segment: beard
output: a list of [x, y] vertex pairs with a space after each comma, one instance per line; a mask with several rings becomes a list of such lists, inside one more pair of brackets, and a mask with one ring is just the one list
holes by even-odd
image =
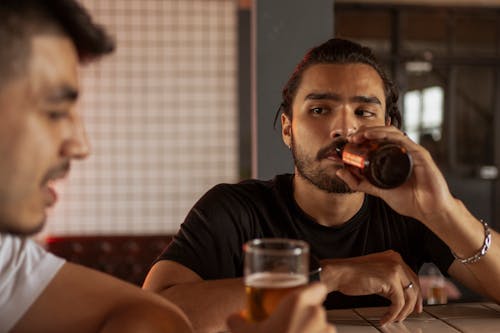
[[[355, 193], [348, 186], [348, 185], [335, 175], [331, 176], [328, 169], [332, 169], [332, 166], [327, 167], [321, 167], [319, 162], [326, 156], [327, 152], [334, 150], [338, 143], [334, 143], [327, 147], [321, 149], [315, 157], [308, 155], [295, 141], [292, 134], [291, 139], [291, 150], [295, 166], [299, 175], [318, 188], [328, 193]], [[337, 166], [334, 171], [344, 167], [342, 166]]]

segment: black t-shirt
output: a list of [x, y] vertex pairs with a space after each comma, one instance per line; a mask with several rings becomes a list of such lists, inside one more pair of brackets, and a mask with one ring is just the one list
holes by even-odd
[[[236, 184], [220, 184], [212, 188], [196, 203], [187, 216], [178, 233], [168, 247], [157, 260], [172, 260], [189, 268], [206, 280], [241, 277], [243, 273], [243, 255], [242, 246], [246, 241], [256, 238], [280, 237], [305, 240], [309, 243], [312, 255], [319, 259], [356, 257], [391, 249], [399, 253], [407, 264], [417, 273], [423, 262], [434, 262], [445, 275], [454, 258], [448, 247], [426, 227], [421, 223], [411, 218], [400, 215], [394, 211], [381, 199], [367, 195], [360, 210], [349, 221], [338, 227], [328, 227], [318, 224], [299, 208], [293, 197], [293, 174], [277, 175], [272, 181], [249, 180]], [[388, 305], [388, 300], [377, 295], [365, 296], [347, 296], [337, 292], [332, 292], [325, 302], [326, 308], [344, 308]]]

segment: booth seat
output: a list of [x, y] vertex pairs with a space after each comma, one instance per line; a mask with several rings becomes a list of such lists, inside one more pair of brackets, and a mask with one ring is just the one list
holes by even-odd
[[66, 236], [48, 237], [46, 241], [46, 246], [47, 250], [71, 262], [83, 265], [109, 274], [137, 285], [141, 286], [153, 262], [156, 258], [169, 243], [172, 239], [172, 235], [94, 235], [90, 236]]

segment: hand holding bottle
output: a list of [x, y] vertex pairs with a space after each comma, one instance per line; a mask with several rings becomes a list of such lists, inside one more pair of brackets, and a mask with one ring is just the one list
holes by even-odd
[[412, 160], [406, 149], [397, 144], [391, 143], [386, 141], [372, 140], [357, 144], [347, 142], [336, 149], [338, 154], [342, 159], [345, 164], [358, 168], [363, 176], [372, 184], [377, 187], [386, 189], [398, 187], [408, 180], [412, 172]]
[[337, 170], [337, 176], [343, 180], [352, 190], [363, 192], [380, 197], [391, 206], [394, 210], [403, 215], [410, 216], [425, 223], [432, 220], [432, 217], [458, 204], [449, 191], [447, 184], [439, 169], [432, 159], [430, 153], [423, 147], [414, 142], [398, 129], [392, 126], [360, 127], [357, 132], [348, 138], [348, 144], [362, 145], [370, 141], [386, 142], [400, 146], [411, 156], [412, 166], [412, 172], [408, 179], [401, 185], [391, 189], [378, 187], [370, 183], [366, 177], [361, 177], [347, 168]]

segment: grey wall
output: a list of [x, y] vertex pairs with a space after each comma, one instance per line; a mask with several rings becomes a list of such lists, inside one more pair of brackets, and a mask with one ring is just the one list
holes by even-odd
[[238, 162], [240, 179], [247, 179], [251, 177], [252, 173], [251, 169], [252, 167], [251, 148], [252, 144], [251, 139], [252, 135], [251, 130], [251, 43], [251, 11], [247, 8], [240, 8], [238, 11], [238, 98], [238, 108], [239, 112], [238, 116], [239, 146], [239, 158]]
[[333, 36], [333, 0], [254, 0], [252, 31], [253, 36], [252, 55], [253, 59], [252, 106], [252, 134], [253, 138], [252, 149], [252, 176], [262, 179], [268, 179], [279, 173], [293, 172], [293, 164], [289, 150], [285, 146], [281, 139], [281, 126], [273, 127], [273, 119], [281, 101], [281, 90], [295, 67], [307, 50]]

